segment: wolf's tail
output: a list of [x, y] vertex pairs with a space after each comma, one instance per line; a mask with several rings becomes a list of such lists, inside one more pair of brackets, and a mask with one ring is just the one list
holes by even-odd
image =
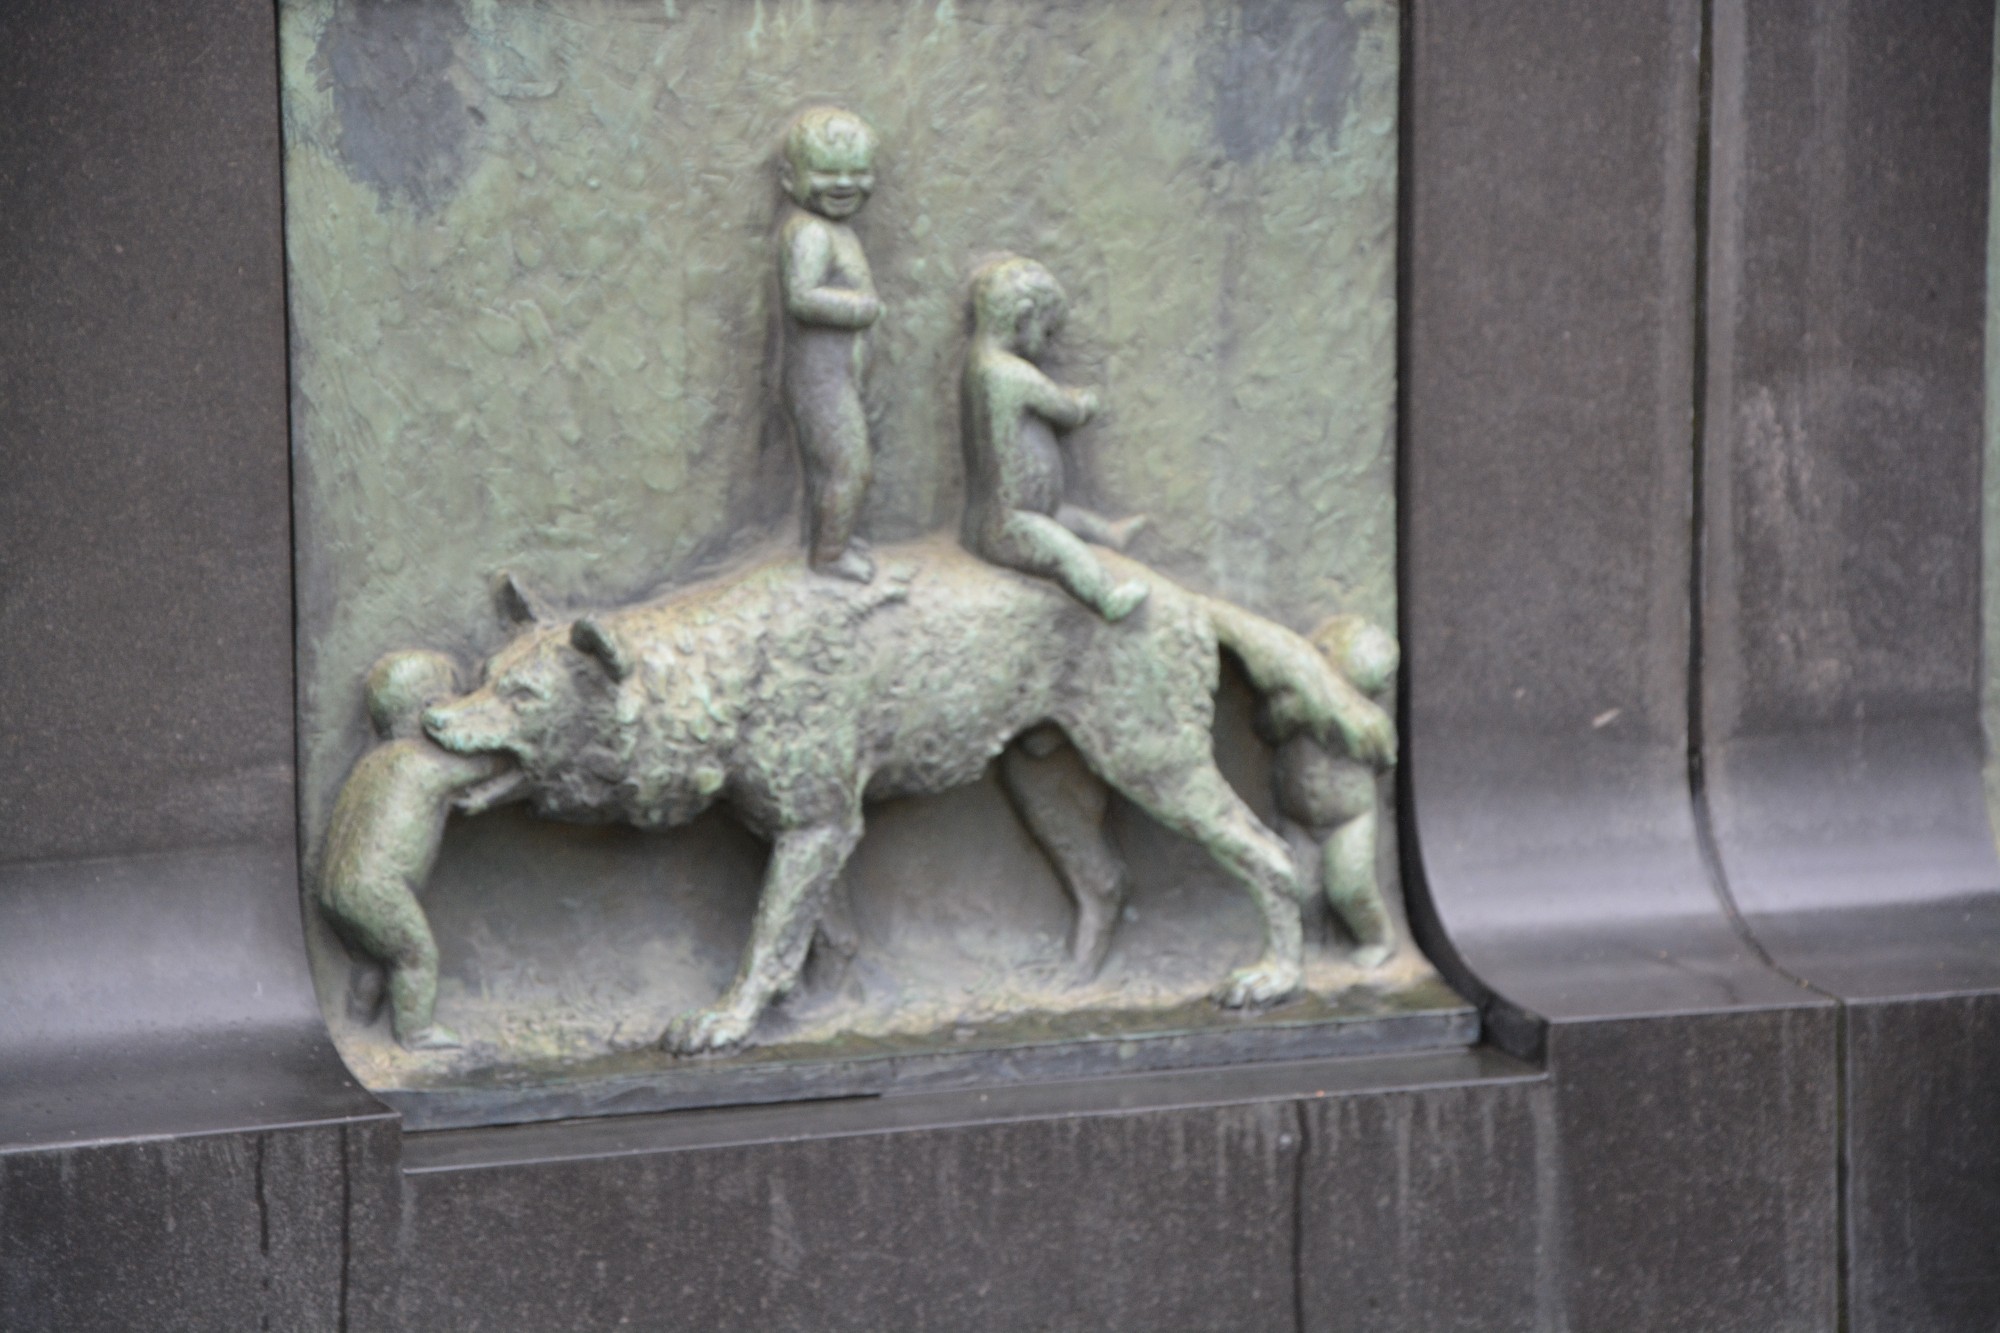
[[1386, 768], [1395, 762], [1397, 743], [1394, 726], [1387, 714], [1335, 671], [1324, 655], [1303, 637], [1278, 624], [1219, 599], [1201, 599], [1218, 640], [1238, 658], [1255, 689], [1264, 696], [1273, 728], [1282, 735], [1307, 731], [1362, 761]]

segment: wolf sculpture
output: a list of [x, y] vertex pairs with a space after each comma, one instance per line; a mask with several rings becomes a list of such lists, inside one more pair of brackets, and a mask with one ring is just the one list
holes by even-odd
[[656, 600], [566, 620], [537, 618], [511, 583], [502, 592], [525, 623], [488, 663], [479, 689], [428, 709], [423, 726], [437, 744], [463, 755], [502, 755], [512, 766], [460, 808], [524, 798], [544, 818], [662, 827], [679, 824], [722, 801], [772, 848], [749, 942], [735, 979], [715, 1004], [672, 1020], [661, 1041], [676, 1053], [721, 1049], [745, 1041], [767, 1006], [797, 984], [827, 894], [862, 834], [864, 805], [872, 800], [944, 791], [974, 780], [1019, 737], [1040, 739], [1006, 774], [1017, 804], [1079, 901], [1073, 952], [1086, 971], [1102, 959], [1123, 878], [1074, 864], [1093, 832], [1037, 791], [1035, 774], [1065, 740], [1092, 776], [1205, 849], [1258, 903], [1265, 931], [1262, 958], [1230, 976], [1217, 996], [1227, 1006], [1273, 1003], [1301, 984], [1301, 887], [1287, 847], [1236, 795], [1214, 764], [1211, 732], [1221, 647], [1235, 653], [1271, 710], [1376, 765], [1393, 763], [1394, 725], [1298, 635], [1240, 609], [1190, 592], [1122, 557], [1102, 555], [1116, 578], [1146, 578], [1153, 594], [1129, 619], [1110, 624], [1049, 582], [987, 563], [942, 540], [880, 549], [881, 574], [869, 585], [814, 575], [798, 557], [774, 559]]

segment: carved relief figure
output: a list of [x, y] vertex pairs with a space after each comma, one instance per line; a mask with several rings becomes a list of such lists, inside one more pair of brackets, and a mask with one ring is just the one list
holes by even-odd
[[[488, 662], [481, 689], [426, 710], [423, 725], [437, 743], [473, 762], [509, 764], [507, 779], [544, 817], [656, 827], [682, 823], [719, 799], [773, 846], [749, 941], [735, 978], [717, 1003], [671, 1022], [662, 1042], [679, 1053], [724, 1048], [744, 1041], [766, 1007], [797, 984], [827, 893], [860, 838], [864, 801], [938, 792], [972, 781], [1016, 736], [1053, 724], [1094, 775], [1164, 824], [1198, 842], [1258, 904], [1265, 928], [1262, 957], [1229, 977], [1218, 996], [1227, 1005], [1268, 1004], [1301, 984], [1301, 890], [1288, 847], [1236, 795], [1213, 763], [1211, 730], [1221, 647], [1236, 653], [1284, 723], [1368, 763], [1393, 761], [1394, 725], [1299, 636], [1247, 612], [1155, 578], [1149, 615], [1115, 628], [1054, 588], [933, 541], [898, 548], [894, 571], [866, 587], [817, 577], [796, 561], [771, 562], [661, 599], [564, 622], [534, 622]], [[357, 807], [422, 801], [350, 778]], [[1107, 921], [1078, 929], [1084, 953], [1099, 956]], [[1107, 553], [1107, 566], [1128, 582], [1140, 569]]]
[[870, 580], [874, 566], [854, 535], [872, 471], [868, 425], [860, 398], [867, 357], [866, 332], [882, 313], [865, 253], [849, 222], [863, 207], [873, 190], [874, 131], [856, 115], [836, 108], [818, 107], [801, 112], [791, 123], [782, 148], [781, 183], [792, 201], [779, 228], [779, 280], [784, 328], [782, 390], [801, 454], [805, 486], [808, 551], [813, 568], [859, 582]]
[[[517, 798], [548, 819], [656, 828], [682, 825], [720, 803], [771, 846], [748, 940], [733, 979], [715, 1003], [672, 1019], [659, 1040], [676, 1054], [726, 1049], [746, 1041], [769, 1006], [795, 988], [872, 801], [938, 793], [976, 780], [996, 758], [1004, 790], [1076, 906], [1069, 958], [1082, 979], [1103, 964], [1130, 880], [1103, 827], [1113, 791], [1201, 847], [1259, 908], [1261, 954], [1224, 980], [1215, 998], [1234, 1007], [1284, 1000], [1304, 982], [1302, 907], [1323, 893], [1366, 967], [1395, 951], [1395, 928], [1375, 881], [1376, 770], [1394, 763], [1395, 727], [1373, 699], [1397, 668], [1394, 638], [1356, 617], [1335, 618], [1312, 642], [1243, 608], [1184, 589], [1120, 554], [1145, 518], [1110, 519], [1067, 501], [1060, 438], [1097, 414], [1096, 393], [1058, 384], [1040, 365], [1066, 317], [1067, 294], [1045, 266], [1017, 255], [993, 259], [974, 274], [960, 406], [967, 479], [966, 548], [936, 537], [871, 554], [855, 533], [873, 467], [862, 394], [869, 332], [883, 312], [853, 220], [872, 194], [875, 133], [850, 111], [818, 106], [795, 117], [785, 135], [779, 177], [790, 202], [777, 231], [783, 401], [798, 440], [805, 485], [806, 556], [769, 559], [647, 601], [563, 620], [542, 613], [510, 578], [498, 600], [519, 629], [485, 665], [478, 689], [461, 694], [453, 662], [433, 652], [391, 653], [370, 672], [366, 698], [381, 741], [355, 764], [334, 805], [314, 895], [336, 932], [365, 961], [354, 999], [370, 1015], [386, 990], [396, 1039], [411, 1050], [459, 1045], [435, 1020], [439, 952], [417, 896], [434, 867], [449, 811], [476, 814]], [[1261, 700], [1257, 727], [1274, 746], [1280, 830], [1269, 829], [1234, 792], [1214, 763], [1215, 698], [1223, 649], [1239, 660]]]
[[[1376, 967], [1394, 953], [1396, 933], [1376, 880], [1377, 802], [1376, 768], [1316, 734], [1298, 718], [1276, 717], [1268, 704], [1257, 717], [1260, 733], [1275, 746], [1274, 783], [1282, 829], [1308, 875], [1317, 862], [1319, 884], [1335, 917], [1355, 942], [1354, 961], [1362, 967]], [[1377, 696], [1393, 681], [1399, 660], [1398, 644], [1388, 632], [1358, 616], [1345, 615], [1331, 618], [1310, 639], [1338, 673], [1366, 695]]]
[[504, 767], [497, 755], [448, 753], [424, 737], [420, 723], [425, 707], [458, 694], [457, 667], [449, 658], [435, 652], [409, 651], [389, 654], [374, 664], [365, 683], [365, 701], [380, 742], [360, 758], [342, 788], [332, 814], [315, 891], [317, 903], [343, 942], [366, 962], [357, 973], [351, 1000], [360, 1015], [372, 1018], [386, 991], [395, 1039], [409, 1050], [459, 1046], [457, 1035], [434, 1023], [439, 961], [437, 945], [417, 895], [434, 866], [452, 799]]
[[1148, 582], [1134, 576], [1115, 580], [1085, 542], [1121, 549], [1143, 521], [1142, 517], [1113, 522], [1063, 501], [1063, 465], [1054, 433], [1084, 424], [1099, 408], [1093, 391], [1060, 387], [1036, 365], [1063, 320], [1068, 300], [1049, 270], [1034, 261], [1008, 255], [984, 265], [973, 278], [971, 300], [974, 328], [964, 367], [961, 404], [968, 498], [965, 528], [968, 545], [994, 562], [1052, 579], [1108, 621], [1124, 619], [1148, 597]]

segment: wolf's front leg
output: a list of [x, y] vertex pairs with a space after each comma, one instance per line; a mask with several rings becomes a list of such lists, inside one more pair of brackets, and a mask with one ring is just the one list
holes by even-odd
[[744, 1041], [769, 1003], [797, 983], [825, 898], [861, 835], [859, 812], [840, 822], [782, 833], [774, 844], [749, 944], [735, 980], [716, 1004], [670, 1021], [660, 1041], [665, 1050], [683, 1054], [727, 1048]]

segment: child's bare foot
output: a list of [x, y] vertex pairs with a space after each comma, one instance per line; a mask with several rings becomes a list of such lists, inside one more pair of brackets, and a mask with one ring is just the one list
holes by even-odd
[[1374, 942], [1357, 946], [1350, 956], [1351, 963], [1363, 970], [1373, 970], [1380, 967], [1393, 956], [1394, 948], [1393, 943], [1383, 942]]
[[1101, 611], [1107, 621], [1115, 622], [1127, 616], [1146, 600], [1151, 588], [1144, 581], [1135, 579], [1119, 584], [1106, 596]]
[[850, 547], [834, 560], [815, 566], [819, 571], [861, 583], [869, 583], [874, 576], [875, 568], [874, 562], [868, 556]]
[[464, 1043], [452, 1030], [439, 1024], [432, 1024], [402, 1037], [399, 1042], [405, 1049], [413, 1051], [459, 1049]]
[[1148, 525], [1149, 515], [1139, 514], [1106, 523], [1107, 544], [1117, 551], [1123, 551], [1134, 537]]

